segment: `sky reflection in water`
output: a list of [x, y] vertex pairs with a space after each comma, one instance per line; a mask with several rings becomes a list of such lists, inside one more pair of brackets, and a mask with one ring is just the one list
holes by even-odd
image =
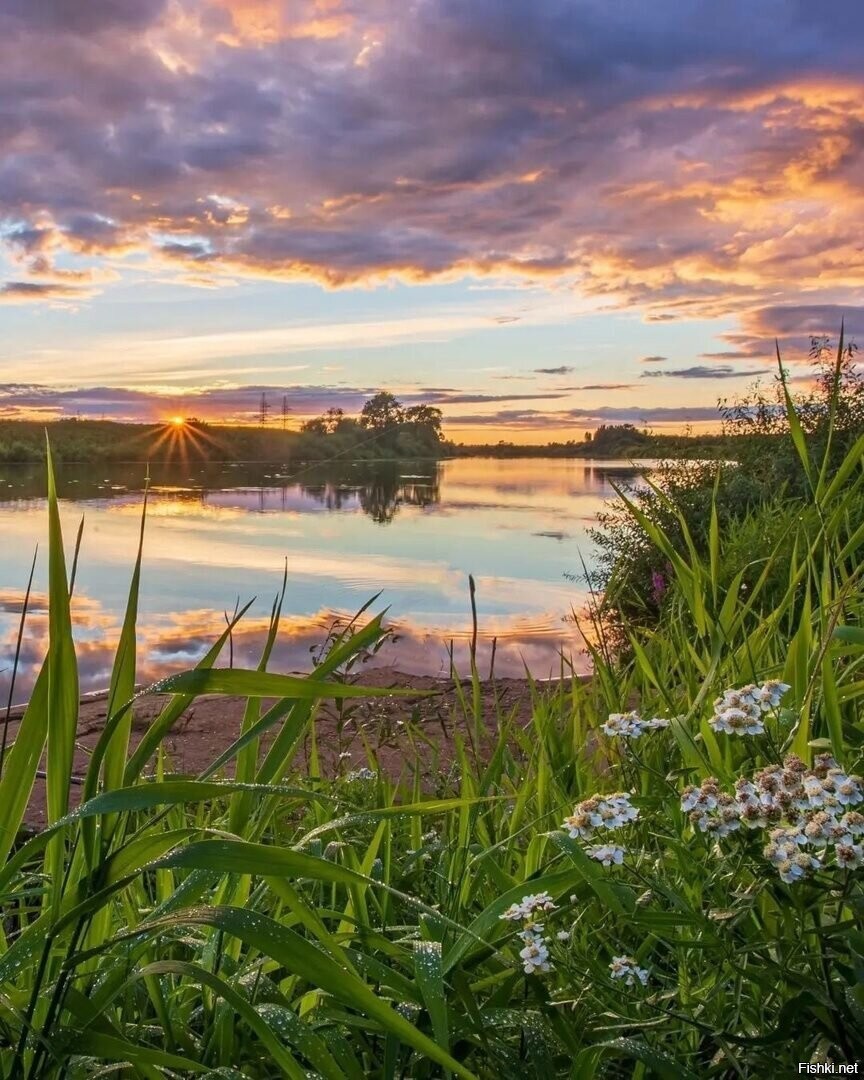
[[[495, 672], [519, 676], [526, 666], [539, 678], [559, 670], [561, 650], [582, 671], [587, 664], [568, 614], [584, 602], [584, 590], [566, 578], [592, 557], [587, 532], [597, 511], [612, 493], [611, 481], [633, 478], [633, 468], [622, 462], [463, 459], [434, 464], [367, 465], [289, 473], [288, 467], [239, 465], [152, 467], [139, 622], [139, 681], [196, 663], [224, 627], [224, 612], [257, 597], [234, 637], [234, 664], [254, 667], [286, 559], [288, 583], [282, 628], [271, 670], [309, 670], [313, 650], [336, 618], [349, 616], [380, 590], [374, 610], [386, 607], [395, 637], [374, 660], [410, 673], [447, 674], [449, 641], [453, 641], [457, 662], [465, 666], [471, 623], [466, 575], [475, 574], [480, 624], [479, 667], [487, 673], [493, 638], [497, 638]], [[73, 608], [83, 691], [106, 687], [123, 613], [140, 521], [144, 465], [65, 467], [57, 474], [64, 534], [69, 549], [82, 513], [86, 523]], [[47, 645], [44, 475], [39, 467], [0, 468], [0, 701], [6, 701], [22, 597], [35, 544], [41, 550], [14, 696], [25, 699]]]

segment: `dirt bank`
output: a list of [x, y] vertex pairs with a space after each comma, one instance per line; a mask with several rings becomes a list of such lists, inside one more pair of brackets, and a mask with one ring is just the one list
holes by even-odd
[[[424, 698], [387, 697], [358, 699], [345, 703], [341, 713], [335, 702], [325, 701], [319, 705], [316, 732], [322, 775], [329, 776], [368, 764], [364, 740], [377, 759], [381, 770], [397, 778], [414, 758], [412, 744], [418, 748], [432, 776], [452, 764], [456, 733], [465, 734], [466, 726], [454, 683], [426, 677], [407, 676], [392, 669], [371, 669], [362, 675], [363, 685], [379, 688], [433, 690], [436, 695]], [[173, 772], [193, 776], [201, 771], [238, 736], [245, 699], [205, 696], [197, 699], [177, 723], [164, 742]], [[484, 683], [483, 705], [490, 728], [494, 726], [496, 698], [502, 712], [524, 724], [530, 719], [530, 690], [525, 680], [496, 679], [494, 684]], [[83, 776], [106, 719], [105, 697], [81, 702], [74, 766], [75, 775]], [[164, 697], [142, 697], [134, 712], [132, 743], [136, 745], [164, 704]], [[45, 782], [38, 778], [25, 819], [28, 826], [36, 829], [45, 822]], [[298, 756], [298, 764], [308, 767], [310, 744], [308, 738]], [[21, 718], [10, 721], [9, 740], [13, 741]], [[72, 797], [76, 802], [81, 787], [73, 783]], [[470, 700], [470, 686], [464, 689]]]

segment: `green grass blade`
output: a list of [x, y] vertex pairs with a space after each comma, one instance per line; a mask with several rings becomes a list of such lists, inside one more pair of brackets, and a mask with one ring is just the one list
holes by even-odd
[[[116, 712], [121, 706], [132, 699], [135, 693], [136, 665], [136, 631], [142, 558], [148, 494], [145, 488], [136, 558], [128, 594], [126, 609], [110, 682], [107, 710], [109, 716]], [[129, 709], [113, 733], [105, 750], [104, 767], [104, 786], [108, 789], [122, 786], [133, 716]]]
[[255, 911], [228, 907], [195, 908], [147, 925], [147, 934], [152, 935], [162, 930], [172, 930], [185, 926], [207, 926], [236, 937], [322, 990], [368, 1017], [402, 1042], [466, 1080], [476, 1080], [474, 1074], [453, 1058], [374, 993], [368, 986], [316, 946], [274, 920]]
[[409, 689], [374, 688], [321, 680], [306, 676], [294, 676], [239, 669], [197, 669], [171, 676], [152, 685], [149, 689], [150, 693], [188, 694], [192, 695], [213, 694], [260, 698], [289, 698], [297, 700], [310, 700], [375, 697], [408, 697], [417, 698], [434, 696], [437, 691], [417, 691]]

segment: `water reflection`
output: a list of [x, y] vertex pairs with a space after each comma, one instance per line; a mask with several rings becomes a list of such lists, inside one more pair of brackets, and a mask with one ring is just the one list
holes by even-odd
[[[335, 619], [346, 619], [379, 590], [394, 633], [374, 662], [425, 675], [447, 673], [449, 648], [464, 668], [470, 633], [467, 575], [473, 572], [478, 584], [481, 671], [488, 670], [495, 640], [496, 672], [520, 676], [526, 666], [539, 677], [558, 670], [562, 651], [581, 670], [586, 666], [581, 640], [569, 616], [585, 597], [567, 577], [592, 557], [586, 531], [613, 487], [636, 476], [633, 468], [618, 462], [465, 459], [440, 463], [369, 463], [332, 468], [237, 464], [180, 469], [152, 466], [140, 617], [140, 678], [145, 681], [198, 661], [224, 625], [223, 612], [240, 599], [258, 598], [235, 636], [235, 663], [256, 664], [271, 602], [287, 563], [286, 619], [273, 665], [282, 670], [309, 670], [311, 651]], [[134, 466], [60, 468], [58, 486], [67, 545], [83, 513], [86, 525], [72, 614], [82, 662], [82, 689], [106, 686], [135, 550], [146, 469]], [[6, 466], [0, 472], [0, 699], [6, 694], [22, 597], [34, 545], [45, 540], [45, 516], [42, 469]], [[42, 547], [15, 698], [26, 696], [47, 644], [45, 551]]]
[[[361, 510], [378, 524], [388, 524], [404, 506], [426, 508], [440, 502], [440, 463], [378, 462], [366, 464], [359, 463], [340, 469], [324, 466], [279, 467], [247, 464], [233, 464], [202, 467], [194, 471], [173, 466], [150, 466], [134, 465], [90, 467], [59, 466], [56, 474], [60, 499], [97, 503], [114, 502], [142, 494], [149, 474], [150, 493], [193, 506], [220, 506], [260, 512], [302, 510], [308, 503], [316, 503], [328, 511]], [[44, 491], [44, 472], [39, 466], [0, 467], [0, 505], [11, 502], [22, 508], [38, 503]]]
[[436, 505], [440, 500], [439, 467], [422, 463], [429, 472], [404, 474], [405, 463], [386, 463], [362, 470], [353, 482], [348, 482], [343, 477], [326, 479], [319, 482], [301, 481], [298, 485], [301, 492], [321, 503], [328, 510], [337, 511], [358, 507], [378, 524], [389, 524], [403, 506], [423, 508]]

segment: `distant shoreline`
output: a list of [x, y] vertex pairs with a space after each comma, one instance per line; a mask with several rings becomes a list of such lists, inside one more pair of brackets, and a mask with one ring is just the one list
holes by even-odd
[[179, 432], [164, 424], [119, 423], [111, 420], [64, 419], [47, 422], [16, 420], [0, 420], [0, 465], [33, 465], [45, 461], [45, 433], [47, 428], [53, 456], [57, 464], [82, 465], [94, 464], [133, 465], [137, 464], [198, 466], [223, 464], [303, 466], [354, 465], [377, 465], [407, 461], [435, 462], [454, 458], [620, 460], [675, 458], [685, 459], [732, 458], [742, 438], [720, 434], [688, 435], [656, 434], [627, 425], [603, 426], [580, 439], [539, 445], [502, 442], [494, 444], [458, 444], [444, 439], [435, 454], [389, 452], [382, 456], [379, 448], [346, 445], [335, 435], [311, 437], [304, 433], [267, 427], [214, 425], [190, 420]]

